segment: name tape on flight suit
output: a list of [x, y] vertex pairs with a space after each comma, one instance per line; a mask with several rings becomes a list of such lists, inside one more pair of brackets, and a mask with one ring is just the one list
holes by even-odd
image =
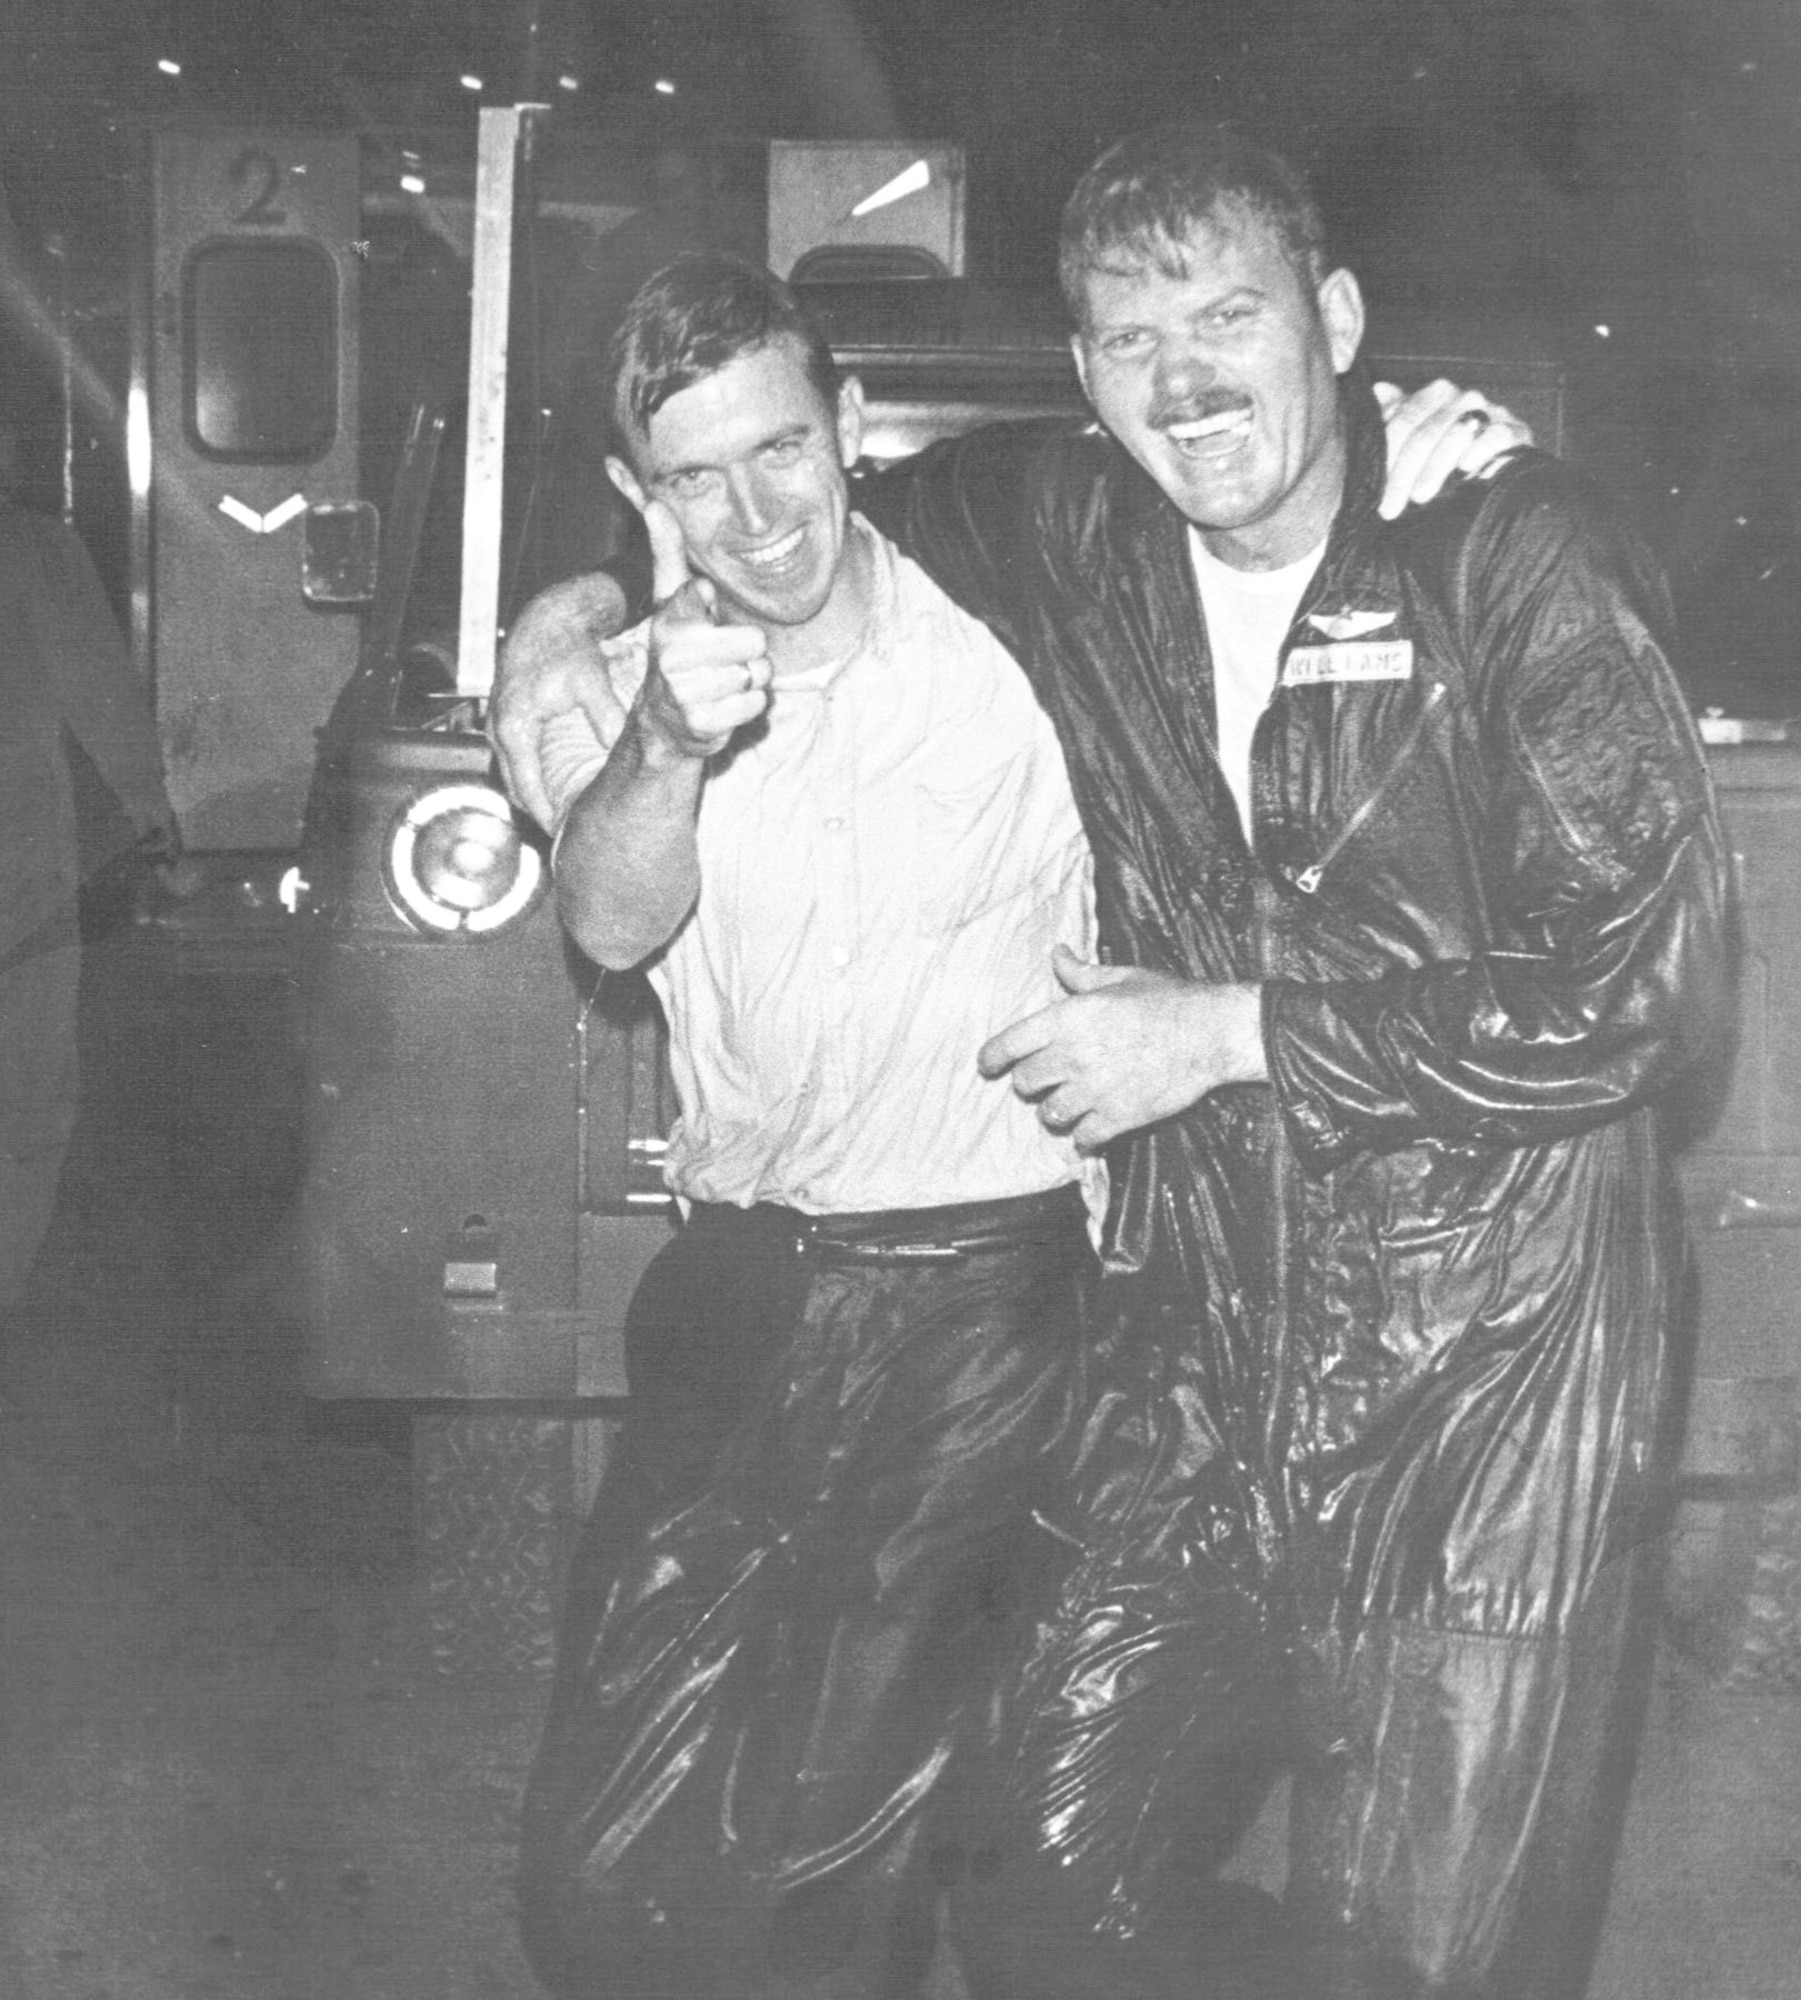
[[1282, 682], [1283, 686], [1304, 686], [1324, 683], [1405, 680], [1413, 677], [1414, 651], [1411, 640], [1389, 640], [1385, 641], [1351, 641], [1318, 646], [1302, 646], [1291, 651], [1283, 665]]

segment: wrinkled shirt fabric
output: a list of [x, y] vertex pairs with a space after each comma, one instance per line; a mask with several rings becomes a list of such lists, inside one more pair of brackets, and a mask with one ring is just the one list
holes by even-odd
[[[846, 661], [778, 677], [764, 726], [743, 732], [707, 772], [697, 824], [702, 896], [647, 971], [669, 1020], [671, 1065], [680, 1107], [664, 1162], [670, 1188], [686, 1198], [725, 1203], [773, 1202], [820, 1214], [935, 1205], [1036, 1191], [1079, 1178], [1078, 1158], [1006, 1084], [980, 1077], [974, 1056], [988, 1036], [1058, 997], [1049, 962], [1056, 943], [1093, 954], [1089, 860], [1056, 736], [1017, 665], [989, 633], [863, 523], [854, 523], [871, 547], [876, 602], [864, 645]], [[554, 724], [547, 757], [553, 803], [564, 813], [605, 757], [583, 713]], [[607, 647], [607, 669], [623, 706], [637, 695], [646, 667], [643, 625]]]
[[[1642, 1646], [1644, 1552], [1671, 1459], [1670, 1380], [1686, 1246], [1658, 1109], [1716, 1042], [1728, 1005], [1723, 846], [1705, 768], [1672, 668], [1668, 599], [1654, 564], [1590, 485], [1536, 452], [1389, 524], [1377, 516], [1384, 440], [1368, 389], [1346, 385], [1350, 484], [1251, 746], [1249, 838], [1216, 757], [1210, 657], [1179, 515], [1121, 449], [1090, 425], [983, 431], [928, 452], [865, 489], [871, 516], [1011, 644], [1057, 724], [1095, 858], [1102, 956], [1205, 981], [1262, 981], [1269, 1084], [1229, 1088], [1107, 1149], [1111, 1186], [1079, 1469], [1060, 1521], [1078, 1556], [998, 1708], [992, 1767], [975, 1788], [959, 1925], [973, 1990], [985, 1997], [1225, 1992], [1542, 1997], [1577, 1993], [1603, 1899]], [[1221, 1911], [1218, 1873], [1279, 1772], [1293, 1773], [1286, 1905], [1244, 1925]]]

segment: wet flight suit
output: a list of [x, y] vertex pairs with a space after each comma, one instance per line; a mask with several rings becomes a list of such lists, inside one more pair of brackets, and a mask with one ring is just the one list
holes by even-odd
[[[1072, 1994], [1545, 1995], [1576, 1990], [1611, 1846], [1602, 1773], [1640, 1605], [1646, 1525], [1667, 1458], [1669, 1355], [1685, 1251], [1657, 1102], [1717, 1032], [1725, 1006], [1722, 847], [1703, 762], [1670, 666], [1668, 600], [1653, 564], [1586, 483], [1536, 452], [1391, 524], [1376, 515], [1384, 451], [1373, 398], [1347, 384], [1348, 488], [1252, 747], [1252, 841], [1214, 754], [1211, 672], [1184, 521], [1120, 447], [1096, 428], [981, 433], [936, 449], [864, 491], [866, 511], [1016, 651], [1057, 724], [1096, 862], [1102, 954], [1204, 981], [1262, 980], [1269, 1085], [1231, 1087], [1107, 1150], [1112, 1186], [1082, 1472], [1062, 1525], [1082, 1553], [1000, 1712], [996, 1772], [974, 1802], [960, 1914], [975, 1990], [1025, 2000]], [[1235, 1972], [1206, 1885], [1282, 1766], [1294, 1769], [1289, 1885], [1272, 1963]]]

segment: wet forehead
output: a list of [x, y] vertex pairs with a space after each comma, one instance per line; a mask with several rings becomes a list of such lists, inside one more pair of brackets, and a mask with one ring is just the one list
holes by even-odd
[[1221, 204], [1177, 238], [1164, 236], [1150, 252], [1136, 256], [1124, 251], [1104, 264], [1088, 266], [1083, 279], [1083, 318], [1085, 329], [1202, 310], [1241, 288], [1282, 300], [1304, 300], [1308, 290], [1278, 227], [1238, 204]]

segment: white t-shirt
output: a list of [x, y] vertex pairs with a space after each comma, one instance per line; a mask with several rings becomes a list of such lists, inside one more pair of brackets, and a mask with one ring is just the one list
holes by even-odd
[[1323, 541], [1296, 562], [1272, 570], [1243, 570], [1224, 563], [1207, 550], [1198, 530], [1190, 526], [1189, 543], [1213, 662], [1218, 752], [1224, 774], [1236, 800], [1247, 840], [1252, 836], [1253, 810], [1250, 789], [1251, 738], [1275, 687], [1281, 650], [1303, 595], [1327, 546]]
[[[718, 1203], [776, 1202], [817, 1213], [938, 1205], [1034, 1192], [1079, 1178], [1082, 1166], [1069, 1141], [1049, 1134], [1005, 1081], [981, 1078], [975, 1055], [989, 1035], [1060, 997], [1049, 962], [1056, 942], [1093, 957], [1092, 870], [1056, 735], [1013, 657], [894, 547], [858, 520], [870, 540], [876, 603], [867, 644], [835, 667], [778, 678], [764, 731], [743, 733], [706, 776], [697, 826], [701, 888], [694, 911], [646, 969], [668, 1015], [680, 1115], [666, 1160], [675, 1192]], [[578, 711], [561, 722], [544, 760], [559, 821], [609, 751]], [[643, 627], [605, 649], [616, 695], [629, 706], [647, 669]]]

